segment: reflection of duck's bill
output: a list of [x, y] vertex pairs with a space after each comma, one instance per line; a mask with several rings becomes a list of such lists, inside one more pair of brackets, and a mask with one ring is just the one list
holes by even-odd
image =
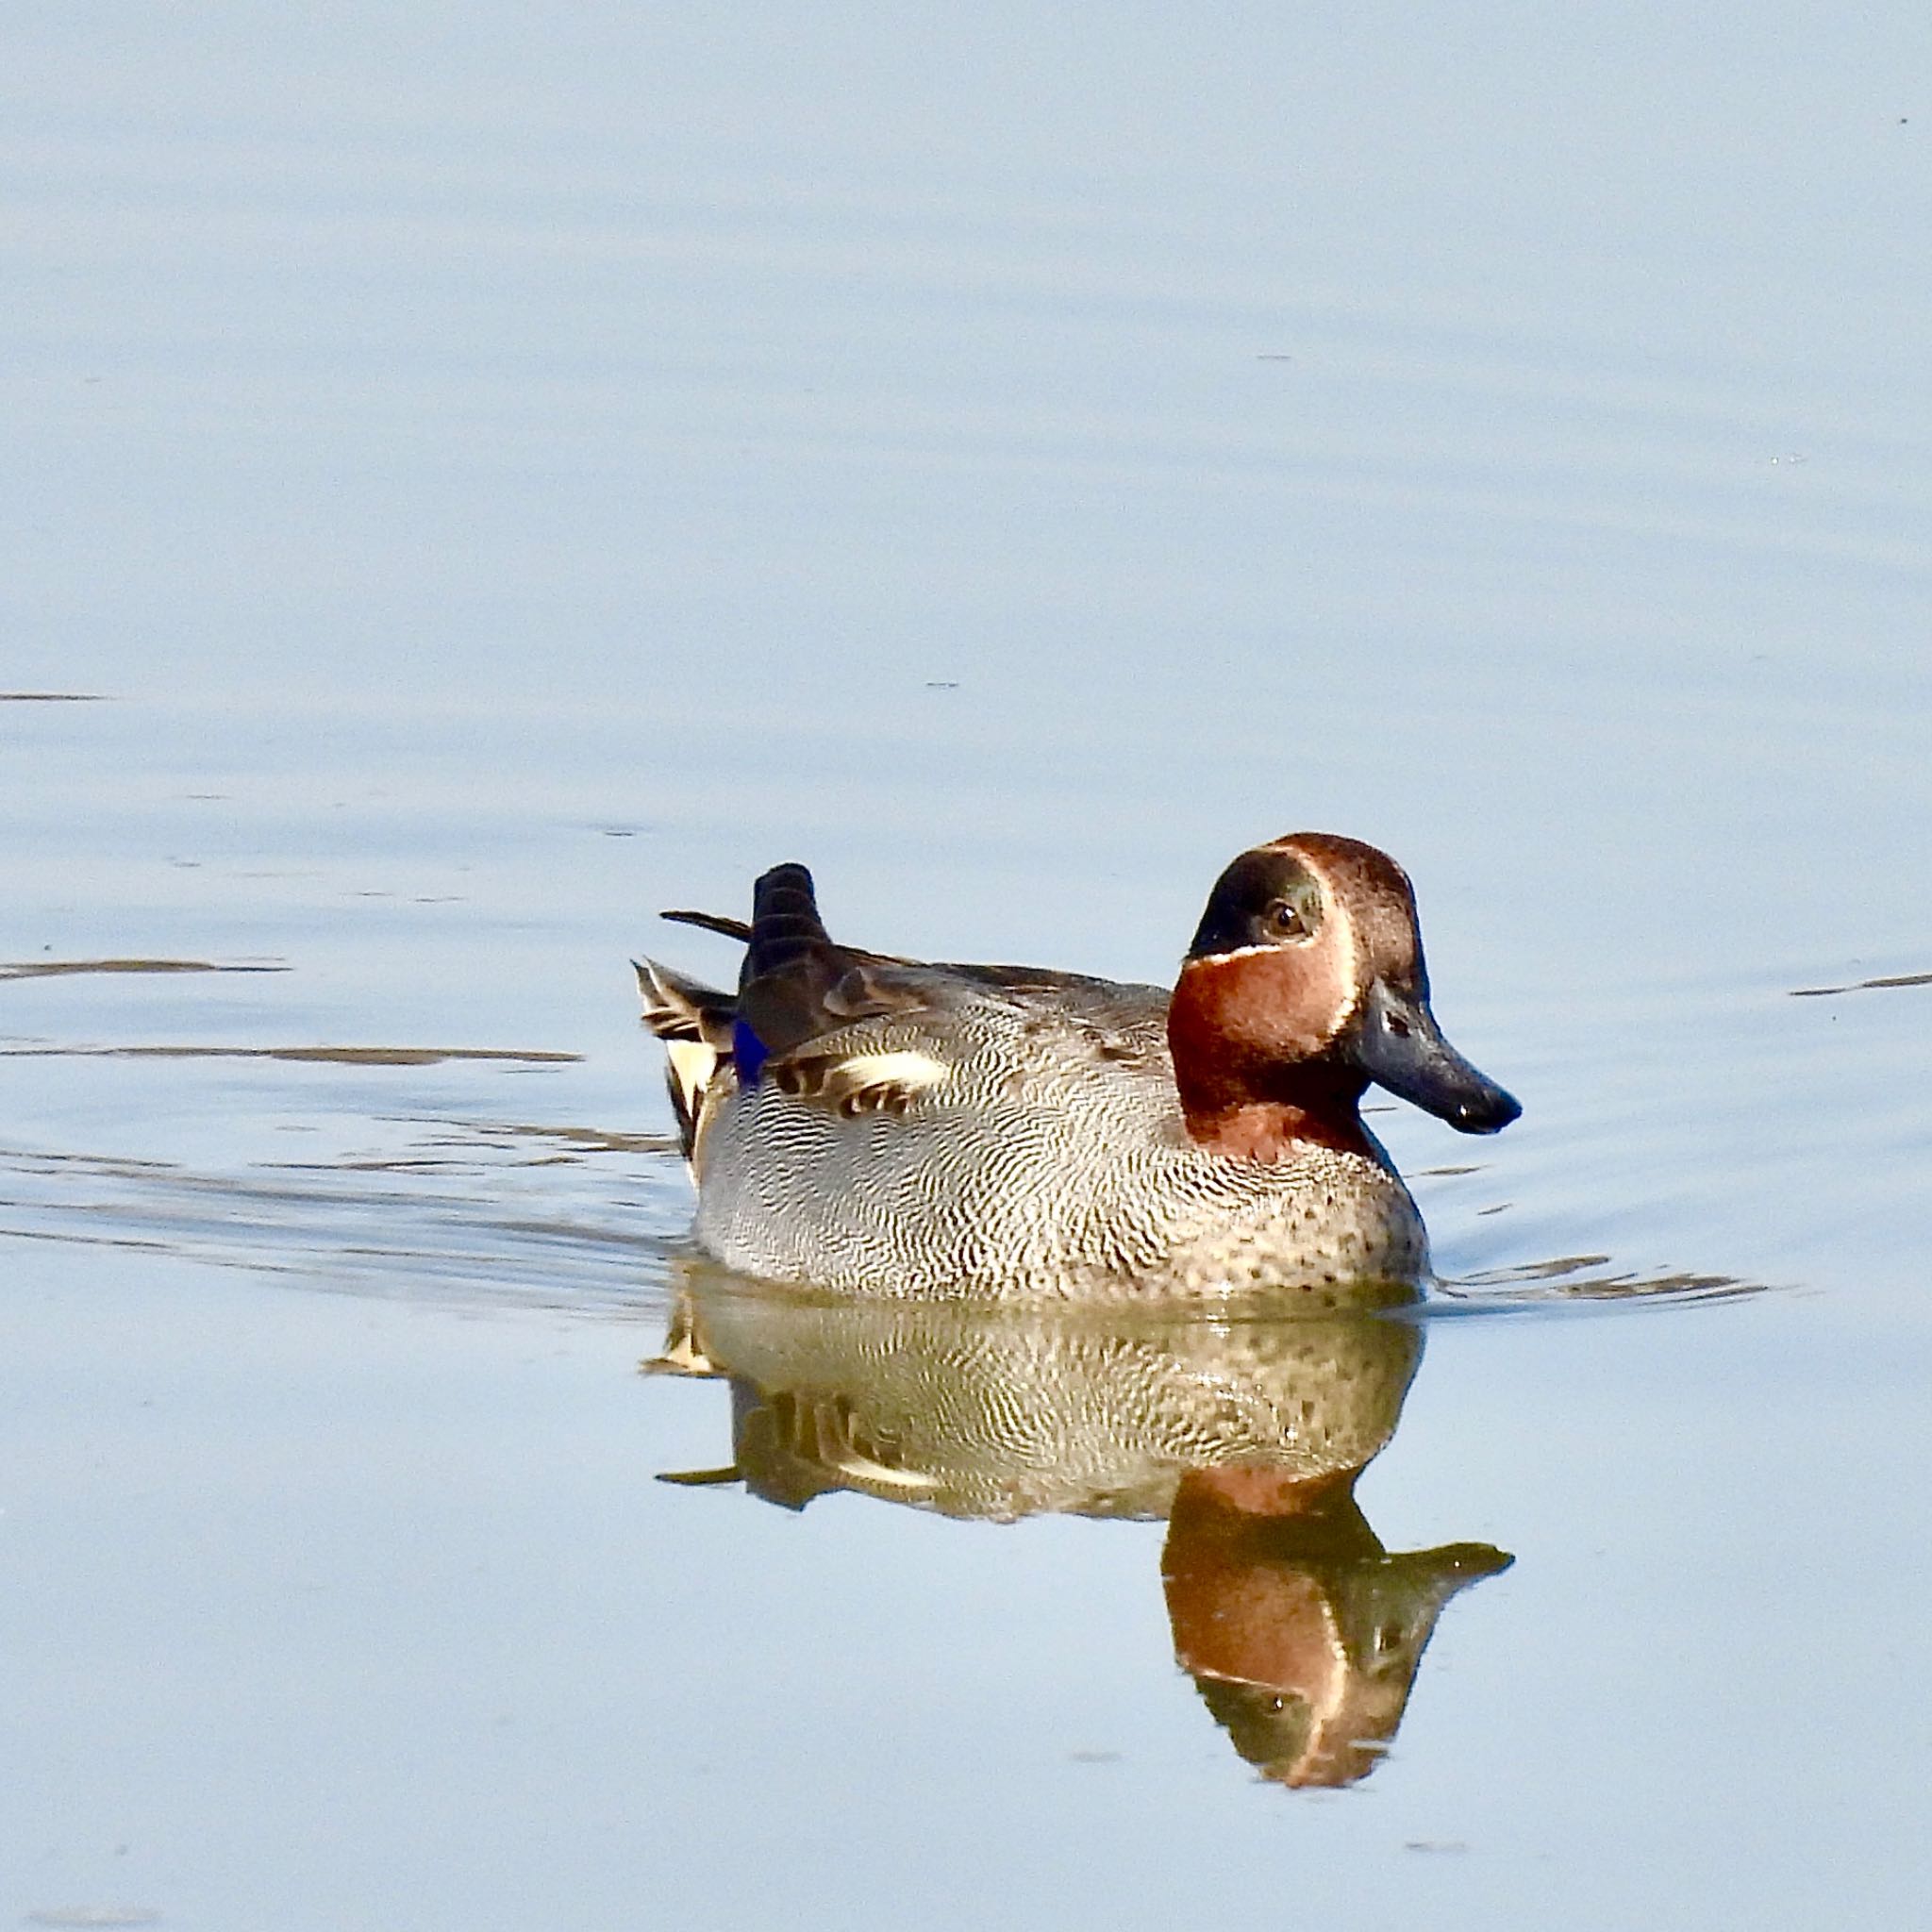
[[1461, 1589], [1509, 1567], [1511, 1557], [1488, 1545], [1460, 1543], [1426, 1551], [1299, 1562], [1279, 1555], [1243, 1557], [1240, 1546], [1207, 1554], [1206, 1560], [1168, 1559], [1167, 1594], [1177, 1657], [1241, 1756], [1272, 1780], [1294, 1787], [1347, 1785], [1366, 1775], [1385, 1754], [1405, 1711], [1421, 1657], [1444, 1607]]

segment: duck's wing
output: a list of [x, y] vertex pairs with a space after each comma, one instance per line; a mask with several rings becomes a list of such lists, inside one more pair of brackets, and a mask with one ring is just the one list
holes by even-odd
[[1169, 989], [1148, 984], [1120, 982], [1061, 970], [1015, 965], [958, 963], [940, 969], [972, 983], [1024, 1001], [1037, 1008], [1057, 1010], [1091, 1023], [1137, 1030], [1156, 1022], [1164, 1029]]
[[768, 871], [755, 884], [753, 919], [741, 975], [734, 1054], [740, 1079], [748, 1083], [766, 1077], [789, 1095], [849, 1112], [903, 1110], [916, 1094], [945, 1076], [946, 1068], [930, 1055], [896, 1050], [874, 1051], [868, 1023], [934, 1011], [943, 1001], [932, 969], [840, 945], [829, 937], [818, 913], [811, 876], [803, 865], [786, 864]]
[[[675, 981], [671, 1025], [653, 1018], [653, 990], [646, 987], [647, 1018], [675, 1054], [678, 1040], [701, 1039], [713, 1055], [703, 1073], [726, 1055], [741, 1085], [766, 1080], [790, 1096], [845, 1113], [904, 1113], [919, 1095], [949, 1079], [962, 1018], [974, 1008], [1020, 1006], [1044, 1032], [1073, 1031], [1103, 1060], [1152, 1062], [1164, 1056], [1165, 991], [1029, 966], [920, 962], [843, 945], [831, 939], [819, 914], [810, 873], [796, 863], [774, 867], [756, 881], [751, 924], [684, 910], [665, 916], [744, 941], [746, 948], [736, 1002], [658, 969], [660, 1005], [666, 982]], [[694, 1024], [686, 1014], [695, 1003], [701, 1009]]]
[[[1127, 1026], [1144, 1026], [1149, 1012], [1165, 1007], [1166, 988], [1122, 983], [1056, 969], [1008, 964], [952, 962], [931, 964], [841, 944], [832, 949], [852, 965], [880, 970], [881, 983], [895, 983], [895, 992], [884, 1002], [892, 1010], [906, 1009], [901, 995], [917, 980], [925, 996], [922, 1004], [930, 1006], [933, 975], [943, 975], [962, 985], [956, 990], [979, 989], [1069, 1011], [1101, 1022], [1113, 1019]], [[667, 909], [658, 916], [750, 945], [755, 931], [751, 922], [693, 909]], [[840, 1027], [850, 1023], [844, 1016], [827, 1014]], [[818, 933], [832, 946], [821, 924]], [[803, 874], [804, 867], [780, 869]]]
[[810, 874], [796, 864], [775, 867], [757, 881], [752, 923], [688, 909], [667, 911], [667, 919], [738, 940], [747, 947], [737, 994], [724, 993], [648, 958], [635, 963], [646, 1024], [665, 1041], [669, 1089], [686, 1158], [691, 1158], [714, 1080], [752, 1085], [764, 1076], [787, 1093], [845, 1111], [903, 1110], [912, 1096], [943, 1076], [946, 1070], [929, 1055], [870, 1050], [864, 1022], [933, 1008], [933, 988], [914, 983], [930, 969], [835, 944], [818, 916]]

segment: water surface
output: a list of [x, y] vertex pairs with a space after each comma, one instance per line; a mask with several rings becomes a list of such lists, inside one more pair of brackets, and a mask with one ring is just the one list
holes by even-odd
[[[1639, 4], [1588, 22], [1481, 9], [919, 22], [863, 8], [695, 16], [344, 8], [266, 33], [241, 10], [18, 9], [2, 30], [10, 516], [0, 526], [0, 1674], [11, 1795], [0, 1826], [0, 1917], [203, 1926], [1298, 1922], [1545, 1926], [1916, 1924], [1932, 1683], [1918, 1654], [1931, 1358], [1919, 1244], [1932, 1138], [1926, 274], [1932, 28], [1911, 8], [1675, 14]], [[1295, 1343], [1207, 1325], [1122, 1339], [878, 1337], [694, 1291], [670, 1118], [625, 963], [643, 948], [724, 978], [731, 948], [650, 920], [670, 904], [738, 911], [762, 865], [808, 859], [835, 930], [876, 947], [1165, 979], [1227, 857], [1300, 825], [1373, 839], [1415, 876], [1444, 1027], [1527, 1111], [1493, 1142], [1398, 1109], [1374, 1116], [1428, 1215], [1445, 1287], [1425, 1317]], [[866, 1377], [880, 1353], [1029, 1392], [967, 1484], [948, 1429]], [[1326, 1416], [1332, 1496], [1311, 1516], [1232, 1485], [1215, 1446]], [[1219, 1391], [1216, 1424], [1150, 1451], [1176, 1390]]]

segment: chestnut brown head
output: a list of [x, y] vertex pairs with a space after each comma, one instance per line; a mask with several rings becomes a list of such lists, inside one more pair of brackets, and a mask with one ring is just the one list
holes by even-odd
[[1184, 1109], [1196, 1139], [1215, 1139], [1209, 1125], [1255, 1106], [1287, 1107], [1301, 1118], [1299, 1130], [1344, 1142], [1360, 1133], [1357, 1107], [1371, 1079], [1471, 1134], [1497, 1132], [1521, 1113], [1517, 1102], [1454, 1051], [1433, 1019], [1412, 889], [1399, 865], [1374, 847], [1336, 835], [1303, 832], [1241, 854], [1217, 880], [1187, 957], [1170, 1010], [1169, 1032]]

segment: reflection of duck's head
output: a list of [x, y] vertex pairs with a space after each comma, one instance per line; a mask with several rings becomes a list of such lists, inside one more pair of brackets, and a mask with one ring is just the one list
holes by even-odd
[[828, 1489], [844, 1489], [956, 1515], [1008, 1520], [1044, 1511], [1164, 1518], [1184, 1471], [1259, 1461], [1298, 1482], [1324, 1481], [1360, 1470], [1388, 1441], [1422, 1352], [1417, 1324], [1370, 1315], [1233, 1322], [1142, 1315], [920, 1304], [841, 1303], [709, 1290], [686, 1297], [661, 1365], [723, 1374], [733, 1383], [733, 1469], [755, 1493], [796, 1508]]
[[1241, 1756], [1274, 1781], [1292, 1786], [1339, 1786], [1356, 1782], [1374, 1768], [1402, 1719], [1419, 1663], [1443, 1607], [1464, 1586], [1507, 1568], [1511, 1558], [1488, 1545], [1461, 1544], [1392, 1556], [1384, 1551], [1352, 1499], [1350, 1481], [1298, 1485], [1263, 1467], [1194, 1472], [1181, 1480], [1172, 1513], [1162, 1569], [1176, 1656]]

